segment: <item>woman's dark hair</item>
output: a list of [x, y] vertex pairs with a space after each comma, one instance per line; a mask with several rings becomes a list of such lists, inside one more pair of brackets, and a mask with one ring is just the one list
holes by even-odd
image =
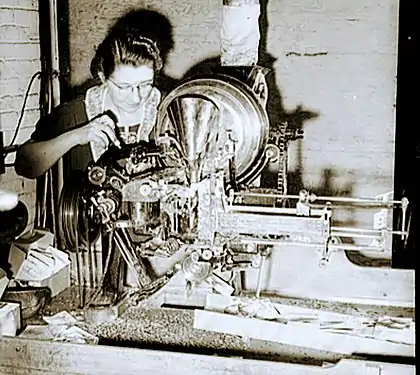
[[147, 65], [154, 69], [155, 73], [159, 72], [163, 65], [159, 50], [156, 44], [151, 39], [140, 36], [134, 36], [133, 34], [119, 32], [121, 33], [112, 33], [106, 37], [102, 43], [98, 47], [95, 55], [91, 63], [90, 70], [93, 77], [97, 78], [100, 72], [104, 74], [105, 78], [109, 78], [112, 74], [117, 66], [121, 65], [138, 66]]

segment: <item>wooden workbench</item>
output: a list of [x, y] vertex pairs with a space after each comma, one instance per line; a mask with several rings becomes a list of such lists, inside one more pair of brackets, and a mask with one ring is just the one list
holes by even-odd
[[5, 375], [14, 374], [29, 374], [33, 375], [44, 374], [83, 374], [120, 375], [124, 374], [183, 375], [187, 374], [204, 375], [211, 374], [248, 375], [304, 375], [353, 375], [358, 374], [381, 375], [415, 375], [415, 367], [408, 365], [352, 360], [342, 360], [336, 364], [325, 367], [286, 363], [222, 357], [162, 351], [93, 345], [62, 343], [23, 339], [1, 337], [0, 342], [0, 373]]
[[[144, 308], [134, 307], [129, 309], [117, 321], [94, 326], [82, 322], [80, 327], [99, 338], [99, 345], [61, 343], [24, 338], [0, 338], [0, 374], [156, 374], [160, 375], [167, 374], [227, 374], [231, 375], [242, 374], [269, 375], [273, 374], [344, 375], [364, 374], [373, 375], [402, 375], [415, 374], [413, 364], [407, 359], [371, 358], [339, 355], [333, 353], [253, 340], [246, 340], [239, 336], [193, 329], [194, 311], [186, 309], [162, 308]], [[74, 312], [74, 308], [77, 304], [77, 294], [74, 288], [70, 288], [54, 299], [53, 303], [45, 311], [47, 316], [63, 310]], [[327, 304], [311, 301], [312, 307], [320, 307], [338, 311], [364, 315], [381, 314], [380, 309], [362, 311], [353, 306], [347, 305]], [[398, 316], [404, 315], [412, 316], [413, 309], [396, 309], [393, 313]], [[331, 363], [330, 367], [322, 367], [326, 363]], [[309, 302], [301, 301], [307, 307]]]

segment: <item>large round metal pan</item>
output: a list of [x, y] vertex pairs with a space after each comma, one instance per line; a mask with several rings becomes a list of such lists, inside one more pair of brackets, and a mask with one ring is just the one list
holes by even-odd
[[[212, 126], [219, 134], [219, 142], [225, 142], [229, 130], [235, 142], [235, 153], [236, 175], [238, 181], [244, 176], [248, 175], [263, 156], [265, 147], [268, 140], [269, 122], [266, 110], [248, 85], [235, 78], [225, 75], [217, 75], [209, 77], [197, 77], [181, 83], [176, 87], [165, 97], [160, 106], [157, 127], [157, 135], [161, 134], [169, 128], [174, 126], [169, 109], [179, 98], [206, 98], [218, 108], [217, 125], [213, 121]], [[204, 131], [205, 125], [198, 123], [204, 117], [197, 115], [196, 132]], [[184, 134], [184, 137], [194, 138], [194, 134]], [[187, 133], [192, 131], [188, 128]], [[177, 108], [181, 107], [178, 103]], [[191, 142], [191, 139], [186, 141]]]

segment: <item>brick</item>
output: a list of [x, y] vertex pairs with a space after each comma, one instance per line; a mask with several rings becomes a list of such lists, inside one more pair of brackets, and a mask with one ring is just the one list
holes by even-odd
[[10, 182], [12, 182], [17, 179], [21, 179], [23, 177], [18, 176], [13, 169], [10, 169], [7, 174], [0, 175], [0, 184], [6, 184]]
[[21, 25], [38, 24], [39, 17], [37, 8], [18, 7], [14, 7], [0, 6], [0, 24], [6, 23], [7, 24], [15, 23]]
[[[30, 76], [36, 72], [41, 70], [41, 64], [40, 60], [36, 58], [30, 59], [15, 59], [17, 58], [6, 60], [0, 58], [0, 80], [11, 78], [20, 77], [25, 77]], [[0, 96], [2, 95], [0, 92]]]
[[[15, 144], [21, 144], [25, 142], [30, 139], [30, 137], [34, 130], [34, 126], [29, 126], [25, 127], [20, 127], [19, 130], [17, 137], [15, 141]], [[7, 146], [11, 141], [12, 138], [14, 135], [16, 127], [13, 129], [2, 130], [3, 132], [4, 142]]]
[[[23, 75], [22, 76], [6, 79], [0, 80], [0, 96], [9, 95], [24, 95], [27, 91], [31, 76]], [[40, 81], [37, 77], [33, 82], [30, 93], [39, 93], [40, 89]]]
[[[5, 110], [10, 111], [20, 111], [23, 105], [24, 99], [24, 95], [0, 95], [0, 112]], [[25, 107], [28, 108], [35, 108], [39, 107], [39, 96], [36, 92], [28, 96]]]
[[[19, 118], [20, 114], [19, 112], [11, 112], [1, 113], [0, 111], [0, 129], [5, 130], [15, 129]], [[32, 109], [30, 110], [26, 110], [24, 116], [22, 120], [21, 127], [30, 127], [35, 125], [39, 118], [39, 109]]]
[[[38, 10], [38, 0], [2, 0], [2, 6], [8, 7], [12, 7], [23, 8], [21, 7], [28, 8]], [[1, 6], [0, 8], [1, 10]]]
[[[7, 146], [14, 133], [31, 76], [40, 69], [39, 25], [38, 6], [38, 0], [2, 0], [0, 7], [0, 128], [4, 133], [4, 141]], [[1, 186], [16, 192], [27, 207], [29, 212], [29, 225], [33, 224], [35, 211], [35, 200], [36, 182], [16, 175], [13, 168], [7, 168], [5, 174], [0, 177]], [[38, 101], [38, 95], [40, 87], [40, 82], [37, 78], [32, 85], [26, 106], [29, 110], [25, 112], [16, 142], [18, 144], [27, 140], [32, 132], [34, 125], [39, 118]], [[15, 155], [10, 153], [6, 158], [6, 163], [13, 163]]]
[[0, 42], [0, 55], [3, 59], [22, 58], [31, 59], [36, 58], [40, 58], [40, 48], [39, 43], [35, 42], [30, 42], [26, 44], [21, 43], [19, 44], [9, 44]]
[[36, 180], [27, 179], [19, 176], [13, 179], [4, 178], [2, 177], [7, 176], [15, 173], [13, 168], [8, 168], [8, 170], [6, 174], [0, 177], [0, 182], [3, 186], [7, 186], [7, 189], [18, 193], [23, 192], [34, 192], [36, 188]]
[[324, 21], [329, 18], [354, 20], [354, 22], [365, 19], [376, 21], [381, 18], [397, 14], [398, 5], [398, 1], [388, 1], [374, 0], [367, 2], [363, 0], [355, 0], [351, 2], [324, 1], [312, 0], [291, 1], [287, 0], [282, 3], [278, 2], [271, 2], [268, 6], [268, 12], [272, 18], [286, 13], [289, 17], [283, 17], [283, 21], [293, 20], [295, 25], [297, 24], [296, 20], [300, 20], [306, 15], [310, 14], [316, 16], [319, 14], [325, 14]]
[[38, 27], [33, 27], [38, 25], [30, 26], [33, 24], [27, 25], [21, 25], [12, 23], [10, 24], [0, 24], [0, 41], [3, 42], [12, 41], [10, 42], [19, 41], [39, 41], [39, 36]]

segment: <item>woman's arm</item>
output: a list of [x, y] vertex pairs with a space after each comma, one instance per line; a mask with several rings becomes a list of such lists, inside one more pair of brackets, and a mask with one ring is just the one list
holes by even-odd
[[71, 149], [78, 144], [77, 134], [72, 131], [70, 131], [52, 139], [44, 141], [30, 141], [20, 146], [16, 154], [15, 163], [15, 170], [17, 174], [27, 178], [33, 179], [42, 175], [47, 171], [64, 155]]
[[103, 116], [96, 118], [86, 125], [82, 127], [74, 129], [49, 140], [41, 141], [30, 141], [20, 146], [16, 154], [15, 163], [15, 170], [17, 174], [27, 178], [33, 179], [39, 177], [47, 171], [63, 156], [71, 149], [76, 146], [86, 144], [92, 141], [102, 145], [106, 149], [110, 141], [119, 146], [115, 133], [115, 123], [106, 115]]

